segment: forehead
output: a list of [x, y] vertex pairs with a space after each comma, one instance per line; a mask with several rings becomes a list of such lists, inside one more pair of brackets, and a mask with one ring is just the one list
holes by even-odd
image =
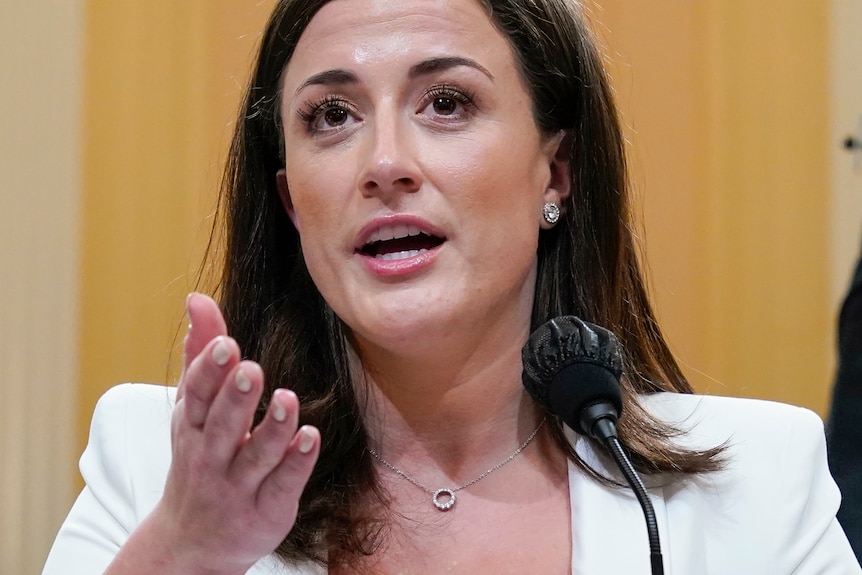
[[503, 64], [512, 64], [513, 60], [508, 41], [495, 26], [483, 5], [477, 0], [331, 0], [318, 11], [303, 32], [287, 68], [294, 68], [342, 66], [346, 63], [358, 65], [381, 63], [389, 65], [406, 56], [451, 54], [467, 52], [472, 58], [497, 59]]

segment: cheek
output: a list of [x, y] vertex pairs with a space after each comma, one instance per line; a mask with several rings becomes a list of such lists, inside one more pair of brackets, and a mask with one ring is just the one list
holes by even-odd
[[[338, 217], [331, 208], [333, 203], [329, 201], [323, 195], [308, 188], [293, 184], [291, 196], [293, 202], [294, 224], [299, 234], [301, 248], [308, 268], [313, 277], [319, 276], [320, 271], [313, 268], [322, 267], [316, 264], [332, 260], [329, 248], [336, 245], [335, 236], [341, 226]], [[332, 267], [323, 264], [323, 268]], [[297, 194], [292, 191], [300, 190]]]
[[458, 245], [474, 273], [477, 285], [487, 282], [515, 282], [520, 286], [525, 274], [531, 270], [535, 261], [539, 235], [541, 211], [540, 180], [534, 166], [528, 166], [523, 156], [514, 158], [508, 149], [486, 149], [481, 153], [466, 153], [451, 157], [452, 161], [440, 172], [448, 181], [448, 187], [443, 187], [443, 194], [449, 198], [455, 211], [459, 229], [464, 231]]
[[337, 191], [344, 188], [334, 170], [328, 170], [317, 162], [304, 158], [287, 157], [287, 183], [294, 214], [294, 222], [305, 245], [310, 235], [316, 235], [319, 231], [331, 229], [332, 221], [338, 219], [337, 207], [343, 205], [345, 199], [337, 197]]
[[[458, 198], [459, 209], [463, 210], [466, 217], [494, 216], [488, 223], [493, 225], [495, 221], [503, 228], [514, 221], [529, 228], [534, 223], [539, 226], [536, 214], [540, 213], [544, 189], [547, 182], [534, 149], [529, 144], [519, 149], [518, 145], [508, 145], [513, 139], [509, 136], [499, 136], [484, 147], [480, 141], [471, 145], [454, 147], [445, 154], [446, 161], [437, 163], [436, 171], [441, 179], [440, 186], [448, 196]], [[439, 153], [434, 157], [443, 158]]]

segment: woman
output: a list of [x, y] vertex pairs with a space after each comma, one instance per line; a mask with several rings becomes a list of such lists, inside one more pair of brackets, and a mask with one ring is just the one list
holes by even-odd
[[622, 141], [601, 62], [575, 4], [562, 0], [332, 0], [280, 1], [266, 31], [235, 136], [220, 208], [227, 240], [219, 306], [201, 294], [190, 296], [185, 368], [172, 410], [163, 388], [136, 385], [116, 388], [101, 400], [81, 468], [88, 485], [61, 531], [44, 573], [380, 573], [648, 573], [646, 537], [637, 503], [615, 484], [598, 447], [575, 437], [527, 396], [521, 385], [521, 349], [534, 327], [558, 315], [574, 315], [614, 330], [625, 348], [623, 437], [641, 471], [650, 474], [669, 573], [860, 573], [835, 518], [839, 497], [824, 464], [822, 426], [814, 415], [788, 406], [694, 396], [667, 350], [649, 308], [629, 227]]

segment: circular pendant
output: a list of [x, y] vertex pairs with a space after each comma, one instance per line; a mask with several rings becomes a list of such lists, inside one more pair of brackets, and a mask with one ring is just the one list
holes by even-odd
[[[455, 493], [452, 489], [442, 488], [434, 492], [432, 499], [434, 506], [441, 511], [448, 511], [455, 505], [456, 499]], [[445, 500], [441, 501], [441, 496], [449, 496]]]

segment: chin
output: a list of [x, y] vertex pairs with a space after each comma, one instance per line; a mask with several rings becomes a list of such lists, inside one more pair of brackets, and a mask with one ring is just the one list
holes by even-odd
[[412, 356], [433, 353], [440, 343], [450, 339], [452, 334], [458, 330], [457, 319], [448, 320], [437, 313], [433, 313], [433, 306], [414, 306], [409, 309], [397, 311], [364, 324], [353, 331], [360, 345], [368, 345], [397, 355]]

